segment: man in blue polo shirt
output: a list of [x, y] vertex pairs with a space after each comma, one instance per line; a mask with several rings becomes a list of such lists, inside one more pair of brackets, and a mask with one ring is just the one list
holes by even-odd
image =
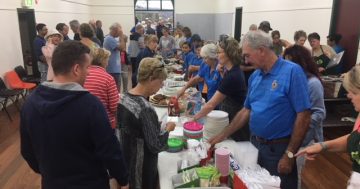
[[267, 169], [273, 175], [281, 176], [281, 189], [287, 188], [292, 189], [297, 188], [297, 176], [296, 163], [294, 155], [298, 150], [308, 129], [310, 121], [310, 103], [306, 77], [301, 67], [294, 63], [283, 59], [276, 56], [272, 49], [272, 40], [270, 36], [262, 31], [251, 31], [244, 36], [242, 48], [246, 63], [258, 68], [251, 76], [249, 80], [248, 94], [244, 104], [244, 108], [238, 112], [236, 116], [228, 127], [220, 134], [209, 141], [212, 144], [222, 141], [234, 132], [249, 123], [252, 136], [250, 141], [259, 149], [258, 160], [259, 165]]

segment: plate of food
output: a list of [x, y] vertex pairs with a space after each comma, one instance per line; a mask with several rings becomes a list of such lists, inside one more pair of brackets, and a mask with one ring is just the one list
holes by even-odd
[[162, 94], [155, 94], [157, 95], [150, 96], [149, 101], [152, 105], [162, 107], [166, 107], [168, 106], [169, 98], [166, 96]]

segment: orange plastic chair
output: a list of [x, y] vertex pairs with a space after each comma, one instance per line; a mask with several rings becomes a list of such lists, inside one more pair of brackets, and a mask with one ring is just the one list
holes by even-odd
[[10, 71], [5, 73], [5, 80], [7, 81], [9, 88], [16, 89], [23, 89], [27, 91], [29, 91], [35, 88], [36, 86], [37, 85], [33, 83], [23, 82], [19, 77], [15, 71]]

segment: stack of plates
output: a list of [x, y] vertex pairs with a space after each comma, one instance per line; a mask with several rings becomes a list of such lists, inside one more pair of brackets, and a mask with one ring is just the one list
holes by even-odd
[[193, 139], [200, 140], [203, 136], [203, 125], [199, 124], [201, 123], [193, 122], [186, 122], [183, 127], [184, 137], [184, 139]]
[[204, 139], [207, 140], [213, 137], [222, 132], [225, 127], [229, 125], [229, 122], [228, 113], [224, 112], [225, 111], [214, 110], [210, 112], [206, 117], [204, 132]]

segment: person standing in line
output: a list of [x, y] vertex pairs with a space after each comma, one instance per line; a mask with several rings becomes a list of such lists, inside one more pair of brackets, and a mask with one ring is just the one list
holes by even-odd
[[56, 32], [48, 32], [47, 36], [45, 38], [47, 41], [46, 45], [42, 47], [42, 51], [44, 56], [45, 56], [48, 67], [47, 76], [47, 81], [52, 81], [54, 76], [53, 69], [51, 64], [52, 60], [52, 56], [54, 51], [59, 44], [60, 43], [63, 41], [63, 37], [60, 33]]
[[210, 139], [209, 143], [213, 145], [225, 139], [237, 130], [242, 128], [249, 123], [251, 135], [251, 143], [259, 150], [258, 157], [258, 164], [268, 170], [271, 175], [279, 176], [281, 180], [280, 188], [285, 189], [296, 189], [298, 184], [296, 160], [293, 156], [298, 150], [302, 143], [310, 123], [311, 107], [306, 76], [303, 70], [299, 65], [281, 58], [276, 55], [272, 49], [272, 41], [271, 36], [261, 30], [248, 32], [244, 37], [242, 45], [242, 53], [245, 58], [245, 63], [253, 65], [258, 69], [251, 76], [249, 80], [248, 93], [243, 107], [237, 114], [229, 126], [224, 129], [222, 133]]
[[81, 41], [79, 40], [81, 40], [80, 35], [80, 24], [78, 20], [73, 20], [69, 22], [70, 27], [74, 34], [73, 40]]
[[121, 64], [120, 54], [120, 50], [122, 49], [121, 45], [121, 41], [115, 39], [119, 37], [122, 30], [122, 26], [118, 23], [114, 23], [110, 26], [109, 30], [110, 29], [109, 35], [106, 36], [104, 40], [104, 48], [110, 51], [111, 53], [109, 60], [109, 63], [106, 69], [109, 74], [112, 75], [115, 81], [118, 90], [119, 92], [121, 88], [120, 85]]
[[[128, 49], [128, 51], [130, 58], [130, 62], [131, 66], [128, 67], [130, 68], [128, 72], [131, 73], [131, 78], [135, 76], [136, 78], [136, 72], [137, 66], [136, 68], [137, 61], [137, 57], [140, 51], [145, 48], [144, 41], [143, 33], [144, 29], [142, 25], [141, 24], [137, 24], [135, 28], [135, 32], [133, 32], [130, 36], [130, 41]], [[132, 84], [133, 87], [136, 85]]]
[[151, 20], [147, 20], [146, 23], [147, 25], [145, 29], [145, 34], [148, 35], [155, 35], [156, 33], [156, 32], [151, 26], [152, 23]]
[[128, 189], [128, 170], [121, 151], [119, 142], [111, 128], [109, 120], [103, 105], [98, 98], [91, 94], [82, 87], [88, 73], [87, 69], [90, 65], [91, 58], [89, 48], [78, 41], [65, 41], [58, 46], [54, 52], [52, 62], [54, 73], [54, 77], [53, 82], [44, 82], [37, 87], [30, 95], [25, 102], [20, 113], [20, 128], [21, 154], [34, 171], [42, 176], [41, 188], [46, 189], [110, 189], [109, 182], [109, 175], [116, 179], [121, 188]]
[[135, 88], [138, 82], [137, 80], [138, 70], [139, 66], [142, 59], [149, 57], [151, 58], [154, 57], [157, 49], [158, 43], [158, 37], [157, 39], [156, 35], [148, 35], [146, 36], [145, 37], [145, 44], [146, 44], [145, 48], [141, 50], [138, 54], [137, 59], [136, 57], [136, 62], [133, 68], [134, 68], [134, 72], [132, 76], [132, 87]]
[[69, 36], [68, 38], [69, 27], [70, 26], [68, 26], [64, 23], [58, 23], [56, 26], [56, 30], [63, 36], [63, 40], [66, 41], [66, 40], [70, 40]]
[[42, 82], [46, 81], [47, 77], [48, 65], [42, 51], [42, 47], [46, 45], [45, 35], [46, 36], [48, 32], [48, 29], [46, 25], [42, 23], [40, 23], [36, 25], [36, 29], [38, 34], [35, 38], [33, 43], [37, 61], [38, 70], [40, 73], [40, 81]]
[[104, 42], [104, 34], [102, 28], [102, 22], [99, 20], [97, 20], [96, 23], [96, 27], [95, 34], [96, 32], [96, 37], [100, 40], [101, 44], [100, 46], [102, 47]]
[[110, 121], [111, 127], [115, 130], [116, 122], [116, 115], [117, 105], [119, 101], [119, 93], [116, 86], [114, 79], [111, 75], [106, 72], [106, 69], [110, 55], [110, 52], [107, 50], [102, 48], [98, 48], [93, 51], [93, 58], [90, 66], [88, 70], [89, 74], [87, 75], [86, 80], [84, 84], [84, 88], [88, 90], [92, 94], [100, 99], [105, 108]]
[[175, 46], [176, 45], [175, 38], [172, 36], [170, 34], [169, 28], [165, 27], [163, 27], [162, 32], [163, 34], [161, 38], [160, 37], [159, 46], [159, 51], [160, 51], [163, 58], [165, 59], [170, 58], [174, 56]]

